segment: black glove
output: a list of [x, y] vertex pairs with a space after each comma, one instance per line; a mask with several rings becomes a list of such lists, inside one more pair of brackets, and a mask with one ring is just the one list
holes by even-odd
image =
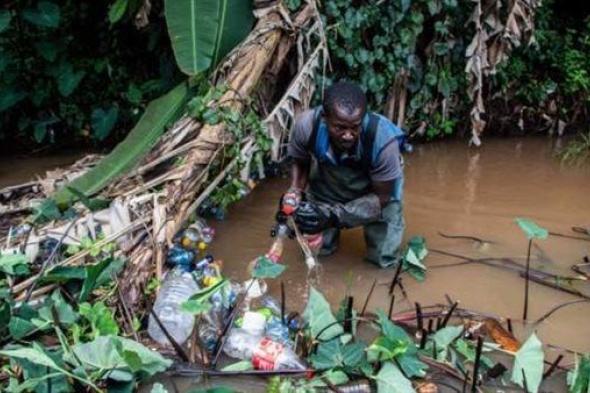
[[331, 211], [327, 205], [310, 201], [305, 201], [300, 203], [294, 215], [295, 222], [303, 234], [316, 234], [330, 227], [338, 226], [337, 218]]
[[365, 225], [381, 218], [381, 207], [379, 199], [375, 194], [368, 194], [345, 204], [337, 203], [330, 204], [310, 201], [308, 202], [301, 202], [295, 213], [295, 221], [300, 229], [304, 233], [313, 234], [318, 233], [329, 227], [346, 228], [350, 228]]

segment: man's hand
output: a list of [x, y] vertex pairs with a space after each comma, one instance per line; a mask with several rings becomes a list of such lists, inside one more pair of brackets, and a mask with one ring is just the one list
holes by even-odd
[[296, 210], [301, 202], [302, 198], [302, 191], [294, 188], [290, 188], [286, 193], [281, 196], [280, 204], [280, 208], [281, 212], [288, 216], [292, 215]]
[[299, 204], [294, 216], [295, 222], [303, 234], [315, 234], [321, 232], [327, 228], [337, 226], [338, 222], [337, 218], [331, 211], [327, 205], [323, 204], [319, 204], [312, 201], [304, 201]]

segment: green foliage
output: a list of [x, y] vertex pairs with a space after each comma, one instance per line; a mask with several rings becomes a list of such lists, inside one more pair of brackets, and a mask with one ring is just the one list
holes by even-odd
[[424, 237], [420, 236], [414, 236], [409, 240], [404, 252], [403, 261], [403, 268], [418, 281], [424, 281], [425, 277], [426, 267], [423, 263], [423, 261], [428, 254], [428, 251], [426, 247], [426, 241]]
[[116, 335], [119, 333], [119, 328], [114, 318], [113, 313], [103, 302], [97, 302], [91, 305], [90, 303], [80, 303], [78, 312], [88, 323], [89, 332], [85, 327], [81, 327], [81, 331], [77, 332], [78, 336], [75, 341], [79, 341], [83, 335], [91, 340], [99, 336]]
[[[464, 84], [464, 43], [454, 37], [467, 34], [465, 27], [468, 13], [467, 7], [457, 7], [457, 1], [435, 1], [431, 0], [376, 2], [353, 2], [342, 0], [329, 0], [324, 2], [323, 11], [331, 31], [327, 34], [330, 53], [336, 72], [333, 79], [346, 79], [358, 81], [368, 94], [370, 103], [376, 111], [383, 109], [397, 75], [406, 72], [408, 76], [408, 86], [411, 97], [408, 102], [408, 114], [411, 127], [425, 121], [430, 125], [426, 136], [430, 138], [453, 133], [456, 121], [449, 119], [450, 112], [436, 107], [437, 100], [447, 99], [460, 102], [464, 100], [463, 90]], [[432, 119], [433, 114], [439, 118]], [[459, 104], [455, 110], [461, 109]]]
[[94, 144], [116, 140], [135, 123], [146, 102], [168, 90], [180, 76], [175, 69], [173, 56], [160, 12], [162, 3], [154, 2], [149, 25], [141, 30], [134, 26], [135, 15], [143, 2], [124, 0], [112, 0], [108, 2], [96, 2], [27, 0], [7, 3], [0, 12], [0, 139], [23, 144], [37, 143]]
[[523, 218], [516, 218], [515, 221], [526, 236], [529, 240], [532, 239], [540, 239], [542, 240], [547, 238], [548, 234], [548, 230], [539, 226], [533, 221], [529, 219]]
[[[590, 110], [590, 20], [583, 17], [583, 13], [570, 12], [577, 7], [564, 7], [554, 0], [548, 0], [543, 3], [536, 13], [535, 20], [534, 45], [528, 47], [524, 46], [516, 49], [505, 64], [501, 65], [494, 79], [493, 88], [498, 89], [503, 93], [501, 97], [504, 102], [511, 102], [510, 108], [525, 106], [529, 109], [528, 117], [534, 120], [535, 115], [538, 123], [543, 122], [542, 116], [547, 114], [552, 117], [558, 117], [567, 122], [584, 120], [584, 116], [574, 115]], [[557, 101], [558, 107], [554, 106]]]
[[544, 368], [544, 354], [542, 344], [536, 336], [534, 332], [520, 348], [516, 353], [513, 367], [511, 380], [515, 383], [524, 388], [523, 375], [526, 375], [527, 385], [530, 392], [535, 393], [537, 392], [541, 382]]
[[406, 378], [397, 367], [390, 362], [386, 362], [381, 368], [379, 372], [375, 377], [377, 384], [377, 393], [384, 393], [394, 392], [398, 393], [416, 393], [412, 386], [411, 381]]
[[257, 258], [254, 268], [252, 272], [252, 277], [260, 279], [270, 278], [272, 279], [276, 278], [282, 274], [286, 270], [287, 266], [277, 263], [275, 263], [265, 256], [262, 256]]
[[236, 45], [244, 39], [253, 25], [252, 2], [245, 0], [193, 0], [185, 1], [165, 0], [165, 6], [166, 20], [176, 60], [179, 67], [185, 74], [192, 76], [212, 68]]
[[329, 340], [344, 333], [341, 325], [337, 323], [336, 319], [332, 313], [329, 304], [321, 293], [312, 286], [311, 285], [307, 305], [304, 311], [303, 316], [309, 324], [311, 335], [315, 339]]
[[590, 132], [584, 133], [580, 132], [578, 136], [575, 140], [569, 142], [567, 146], [563, 150], [558, 153], [562, 161], [567, 164], [582, 164], [590, 160]]
[[567, 381], [569, 388], [569, 393], [587, 393], [590, 388], [590, 355], [586, 354], [579, 358], [576, 356], [575, 368], [567, 373]]
[[[223, 123], [227, 132], [231, 133], [237, 142], [247, 137], [253, 138], [256, 149], [254, 160], [262, 159], [270, 149], [272, 145], [267, 129], [250, 101], [246, 104], [245, 110], [241, 113], [225, 106], [217, 107], [211, 106], [211, 102], [219, 100], [227, 90], [227, 86], [202, 86], [200, 92], [188, 102], [187, 106], [189, 114], [199, 121], [211, 125]], [[224, 210], [231, 204], [238, 201], [249, 191], [248, 186], [236, 177], [237, 173], [241, 168], [242, 163], [238, 162], [222, 185], [217, 187], [211, 195], [211, 199], [215, 205]], [[231, 160], [240, 155], [241, 143], [232, 143], [225, 147], [221, 161]]]
[[28, 261], [27, 257], [23, 254], [0, 254], [0, 272], [10, 275], [25, 275], [29, 273], [28, 265]]

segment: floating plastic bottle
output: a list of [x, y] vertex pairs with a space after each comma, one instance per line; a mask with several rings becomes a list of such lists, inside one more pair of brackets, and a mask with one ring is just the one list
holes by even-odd
[[[192, 331], [194, 323], [194, 316], [188, 313], [182, 312], [179, 306], [192, 295], [197, 292], [199, 288], [191, 273], [186, 272], [180, 267], [175, 267], [166, 274], [165, 278], [155, 302], [153, 310], [164, 327], [177, 343], [181, 345], [187, 340]], [[152, 339], [163, 345], [171, 346], [171, 344], [151, 314], [150, 314], [148, 325], [148, 333]]]
[[224, 348], [224, 352], [231, 357], [244, 360], [251, 360], [253, 367], [259, 370], [304, 370], [307, 368], [305, 364], [295, 353], [291, 348], [273, 340], [268, 337], [262, 337], [253, 335], [242, 329], [233, 329], [228, 337]]
[[176, 266], [181, 267], [183, 271], [188, 272], [193, 271], [193, 263], [195, 259], [195, 253], [191, 250], [186, 249], [180, 246], [175, 244], [168, 252], [167, 257], [167, 263], [172, 266]]

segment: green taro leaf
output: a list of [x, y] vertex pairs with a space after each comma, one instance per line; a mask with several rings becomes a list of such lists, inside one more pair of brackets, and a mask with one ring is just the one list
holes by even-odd
[[96, 288], [96, 284], [99, 277], [109, 266], [114, 260], [109, 258], [99, 262], [100, 263], [85, 266], [86, 271], [86, 275], [81, 291], [79, 298], [79, 301], [82, 302], [86, 301], [91, 292]]
[[252, 362], [249, 360], [243, 360], [235, 363], [233, 363], [222, 368], [221, 371], [245, 371], [252, 370], [253, 368]]
[[533, 221], [529, 219], [523, 218], [516, 218], [515, 220], [521, 229], [525, 234], [529, 240], [534, 238], [543, 240], [547, 238], [548, 234], [548, 230], [539, 226]]
[[58, 51], [57, 45], [55, 43], [51, 42], [44, 41], [35, 44], [35, 48], [44, 59], [50, 62], [52, 62], [56, 59]]
[[0, 33], [1, 33], [9, 27], [12, 17], [12, 13], [8, 10], [0, 10]]
[[115, 1], [111, 6], [108, 13], [109, 23], [114, 24], [120, 20], [124, 15], [128, 5], [128, 0], [115, 0]]
[[286, 268], [286, 266], [281, 264], [275, 263], [266, 257], [259, 257], [256, 262], [255, 266], [252, 273], [252, 277], [261, 279], [270, 278], [274, 279], [282, 274]]
[[33, 347], [24, 347], [16, 349], [6, 350], [0, 351], [0, 355], [2, 355], [10, 358], [23, 359], [36, 364], [47, 367], [68, 374], [65, 370], [61, 367], [48, 355], [47, 355], [39, 345], [33, 342]]
[[579, 359], [576, 355], [575, 364], [575, 368], [568, 372], [567, 379], [567, 383], [569, 387], [569, 393], [588, 393], [590, 390], [590, 355], [586, 354]]
[[38, 328], [28, 319], [23, 318], [16, 316], [12, 316], [10, 320], [8, 328], [9, 328], [9, 332], [12, 338], [16, 340], [20, 340], [30, 334]]
[[310, 286], [309, 299], [303, 314], [304, 319], [308, 321], [311, 331], [312, 336], [316, 339], [329, 340], [344, 333], [341, 324], [337, 323], [336, 319], [332, 313], [329, 304], [321, 293], [312, 286]]
[[67, 97], [73, 93], [73, 92], [78, 86], [85, 75], [85, 71], [75, 71], [72, 65], [68, 63], [63, 64], [65, 65], [60, 66], [56, 79], [58, 87], [58, 90], [63, 97]]
[[27, 97], [27, 93], [21, 90], [14, 89], [10, 88], [3, 88], [0, 94], [0, 112], [1, 112], [15, 105]]
[[377, 393], [415, 393], [411, 383], [401, 372], [399, 369], [390, 362], [384, 364], [375, 378], [377, 382]]
[[23, 11], [23, 15], [24, 19], [33, 24], [39, 27], [55, 28], [59, 26], [60, 18], [60, 10], [59, 6], [51, 2], [44, 1], [40, 1], [37, 6], [37, 8], [33, 8], [27, 9]]
[[[158, 353], [147, 348], [135, 341], [115, 336], [101, 336], [90, 342], [81, 344], [77, 344], [72, 347], [72, 351], [86, 369], [90, 370], [113, 369], [134, 369], [148, 375], [153, 375], [156, 373], [165, 371], [171, 365], [171, 361], [164, 358]], [[126, 351], [135, 353], [137, 356], [129, 354], [124, 355]], [[126, 362], [131, 360], [133, 364], [131, 366]], [[66, 356], [68, 361], [72, 360], [70, 356]]]
[[85, 303], [80, 304], [79, 309], [80, 315], [90, 322], [92, 331], [95, 338], [100, 336], [117, 335], [119, 332], [119, 328], [111, 310], [102, 302], [97, 302], [93, 304]]
[[28, 264], [29, 262], [27, 258], [24, 254], [7, 254], [3, 255], [0, 255], [0, 272], [11, 275], [21, 275], [28, 274]]
[[97, 140], [101, 141], [107, 138], [111, 131], [114, 127], [116, 123], [118, 116], [118, 108], [113, 106], [106, 110], [99, 108], [92, 111], [91, 118], [91, 126], [93, 130], [93, 135]]
[[176, 61], [182, 72], [191, 76], [216, 66], [219, 62], [230, 50], [244, 39], [251, 29], [253, 23], [252, 2], [244, 0], [165, 0], [165, 17]]
[[[155, 100], [151, 101], [140, 120], [127, 136], [123, 142], [119, 143], [111, 153], [100, 161], [95, 167], [71, 182], [68, 186], [75, 188], [89, 197], [101, 190], [121, 175], [127, 172], [140, 162], [142, 157], [154, 146], [164, 131], [167, 124], [177, 118], [188, 94], [187, 84], [183, 82], [165, 95]], [[63, 209], [77, 198], [65, 187], [52, 196], [55, 203]]]
[[[449, 345], [456, 339], [460, 336], [464, 328], [461, 326], [449, 326], [439, 330], [432, 336], [432, 340], [436, 343], [437, 353], [437, 360], [446, 360]], [[432, 348], [432, 346], [429, 347]]]
[[524, 386], [523, 381], [523, 371], [526, 376], [527, 386], [532, 393], [536, 393], [540, 385], [542, 379], [544, 364], [544, 354], [542, 344], [535, 334], [534, 332], [516, 353], [513, 367], [511, 381], [522, 387]]

